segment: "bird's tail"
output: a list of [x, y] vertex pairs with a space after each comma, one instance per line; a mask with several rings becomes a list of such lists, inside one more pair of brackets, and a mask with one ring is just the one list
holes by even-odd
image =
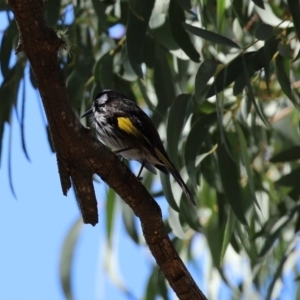
[[168, 168], [170, 172], [182, 189], [185, 194], [189, 200], [193, 205], [196, 205], [195, 201], [191, 193], [180, 175], [176, 168], [172, 164], [172, 168]]
[[182, 178], [179, 172], [171, 162], [166, 155], [165, 155], [160, 151], [156, 148], [155, 149], [156, 153], [160, 160], [161, 160], [168, 170], [172, 175], [180, 186], [187, 197], [192, 204], [196, 205], [195, 201], [192, 195]]

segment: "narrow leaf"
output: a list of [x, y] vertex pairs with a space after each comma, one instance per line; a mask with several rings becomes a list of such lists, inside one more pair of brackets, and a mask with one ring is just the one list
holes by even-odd
[[125, 202], [121, 201], [122, 211], [122, 216], [125, 227], [128, 234], [135, 243], [137, 244], [139, 243], [139, 239], [135, 223], [135, 215], [134, 215], [132, 210]]
[[181, 239], [187, 239], [187, 236], [184, 231], [179, 219], [179, 213], [171, 208], [170, 206], [169, 208], [169, 214], [168, 221], [174, 235]]
[[47, 23], [50, 27], [54, 27], [56, 26], [60, 16], [61, 6], [61, 0], [50, 0], [45, 7], [45, 16]]
[[186, 111], [190, 100], [191, 96], [187, 94], [181, 94], [176, 97], [170, 109], [168, 117], [167, 128], [167, 137], [168, 153], [170, 156], [172, 162], [178, 167], [178, 145], [183, 128], [187, 119]]
[[202, 101], [200, 100], [206, 98], [205, 91], [207, 91], [208, 85], [207, 87], [207, 83], [211, 77], [215, 74], [218, 65], [216, 61], [212, 60], [207, 60], [203, 61], [198, 70], [196, 75], [195, 82], [195, 96], [198, 101]]
[[285, 150], [273, 156], [270, 160], [270, 162], [276, 163], [279, 162], [289, 162], [291, 161], [300, 159], [300, 146], [292, 146], [294, 147]]
[[70, 300], [74, 299], [73, 292], [72, 283], [71, 278], [72, 280], [72, 265], [77, 242], [83, 225], [81, 216], [72, 226], [67, 235], [64, 241], [61, 253], [60, 262], [60, 280], [64, 294], [66, 299]]
[[254, 94], [250, 80], [250, 78], [248, 70], [246, 63], [244, 59], [242, 59], [243, 69], [244, 67], [244, 73], [247, 89], [247, 95], [250, 100], [254, 106], [256, 112], [260, 118], [264, 123], [266, 126], [270, 126], [269, 125], [263, 114], [257, 104], [255, 98]]
[[287, 59], [293, 59], [292, 51], [291, 50], [290, 45], [281, 43], [279, 43], [278, 46], [278, 50], [281, 56]]
[[254, 3], [259, 7], [263, 9], [265, 9], [264, 5], [264, 1], [262, 0], [252, 0], [253, 4]]
[[247, 222], [245, 217], [245, 213], [243, 208], [242, 201], [243, 201], [239, 183], [240, 179], [238, 168], [236, 164], [232, 159], [231, 155], [228, 153], [226, 148], [231, 149], [227, 142], [227, 148], [223, 142], [218, 148], [217, 152], [219, 164], [219, 170], [224, 191], [226, 198], [237, 218], [241, 223], [247, 226]]
[[143, 60], [143, 49], [145, 41], [148, 24], [154, 4], [155, 0], [144, 0], [139, 2], [139, 14], [144, 20], [137, 18], [135, 14], [130, 10], [129, 13], [127, 31], [127, 51], [130, 63], [132, 68], [139, 77], [143, 78], [143, 73], [141, 68], [141, 64]]
[[179, 206], [179, 205], [174, 198], [170, 182], [170, 176], [161, 172], [160, 173], [160, 177], [163, 190], [164, 194], [165, 197], [172, 209], [173, 209], [178, 212], [180, 211]]
[[114, 190], [112, 189], [108, 189], [106, 205], [106, 227], [107, 241], [110, 246], [112, 246], [113, 238], [113, 227], [115, 218], [116, 200], [116, 194]]
[[175, 98], [174, 81], [170, 67], [168, 63], [166, 51], [160, 47], [156, 51], [156, 58], [154, 70], [154, 85], [155, 91], [158, 101], [157, 106], [152, 116], [152, 120], [156, 127], [158, 126], [165, 117], [167, 113], [168, 108], [170, 107], [173, 102]]
[[12, 53], [13, 41], [14, 37], [15, 39], [14, 32], [10, 29], [13, 23], [15, 23], [16, 22], [11, 22], [11, 23], [7, 29], [4, 32], [1, 43], [0, 52], [0, 58], [1, 64], [0, 64], [2, 75], [5, 78], [7, 76], [9, 69], [9, 64], [11, 55]]
[[30, 160], [27, 149], [25, 139], [24, 127], [25, 113], [26, 94], [25, 80], [25, 76], [24, 75], [23, 86], [22, 104], [21, 120], [20, 124], [21, 130], [21, 138], [23, 151], [25, 155], [28, 160], [29, 162]]
[[276, 58], [276, 73], [278, 81], [282, 89], [282, 90], [286, 95], [296, 106], [298, 105], [297, 100], [296, 100], [292, 91], [291, 84], [288, 73], [289, 71], [289, 60], [284, 59], [280, 54]]
[[109, 53], [107, 53], [96, 62], [94, 69], [94, 75], [95, 81], [100, 83], [102, 88], [109, 89], [114, 89], [115, 87], [114, 81], [113, 64], [113, 57], [114, 56]]
[[214, 82], [211, 86], [207, 94], [208, 98], [222, 91], [239, 77], [243, 72], [243, 66], [242, 61], [244, 58], [247, 62], [250, 61], [254, 57], [255, 53], [256, 52], [248, 52], [246, 53], [238, 56], [234, 59], [226, 66], [219, 72], [218, 72]]
[[220, 255], [220, 264], [222, 264], [227, 248], [231, 240], [233, 231], [234, 230], [234, 226], [236, 219], [235, 215], [233, 213], [231, 208], [230, 210], [229, 208], [228, 213], [226, 224], [222, 241], [222, 245]]
[[217, 113], [211, 113], [211, 114], [200, 117], [198, 119], [192, 127], [187, 137], [184, 154], [185, 156], [185, 163], [189, 177], [193, 185], [196, 186], [198, 185], [196, 165], [195, 166], [197, 156], [198, 156], [201, 145], [205, 139], [208, 134], [209, 129], [211, 125], [215, 123], [217, 119]]
[[236, 43], [229, 39], [223, 36], [205, 29], [199, 28], [186, 23], [183, 23], [183, 27], [188, 31], [193, 34], [211, 42], [231, 47], [240, 49], [240, 48]]
[[16, 200], [17, 197], [14, 188], [13, 184], [12, 167], [12, 152], [13, 154], [12, 147], [12, 124], [10, 124], [11, 126], [10, 125], [9, 142], [9, 146], [8, 163], [8, 168], [9, 182], [10, 188], [12, 193]]
[[290, 10], [290, 12], [292, 16], [294, 24], [298, 38], [299, 41], [300, 37], [300, 12], [299, 1], [293, 0], [287, 0], [288, 5]]
[[195, 62], [199, 62], [200, 61], [199, 56], [199, 54], [194, 47], [187, 32], [183, 29], [182, 22], [184, 25], [185, 18], [183, 9], [182, 9], [176, 1], [170, 1], [169, 10], [169, 14], [171, 30], [172, 35], [174, 39], [180, 47], [190, 58], [192, 60]]
[[242, 130], [238, 122], [234, 122], [238, 135], [240, 148], [242, 161], [247, 173], [248, 181], [249, 188], [251, 193], [251, 200], [256, 203], [257, 206], [260, 207], [258, 201], [257, 201], [255, 192], [256, 192], [253, 176], [251, 169], [251, 165], [249, 157], [247, 144]]

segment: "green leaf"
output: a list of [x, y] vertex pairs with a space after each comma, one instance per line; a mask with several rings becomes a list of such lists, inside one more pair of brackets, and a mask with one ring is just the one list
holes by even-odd
[[9, 183], [11, 191], [15, 199], [17, 199], [17, 197], [14, 188], [13, 184], [12, 167], [12, 135], [13, 131], [12, 130], [12, 126], [10, 127], [9, 136], [8, 154], [8, 171]]
[[281, 41], [278, 45], [278, 50], [281, 56], [287, 59], [293, 59], [292, 51], [290, 47], [291, 46], [287, 44], [283, 44]]
[[273, 27], [267, 24], [260, 24], [257, 28], [255, 33], [255, 37], [259, 40], [265, 41], [269, 39], [273, 36], [274, 36]]
[[298, 38], [299, 41], [300, 37], [300, 11], [299, 2], [295, 0], [287, 0], [288, 5], [290, 10], [290, 12], [292, 16], [294, 24]]
[[61, 0], [52, 0], [48, 2], [47, 1], [47, 5], [45, 5], [45, 15], [46, 21], [50, 28], [51, 27], [56, 27], [58, 20], [60, 16], [61, 6]]
[[139, 244], [139, 239], [137, 231], [135, 222], [135, 218], [136, 218], [132, 210], [125, 202], [121, 201], [122, 213], [123, 221], [127, 232], [133, 241], [137, 244]]
[[229, 209], [225, 227], [223, 237], [221, 241], [222, 241], [222, 245], [220, 254], [219, 265], [221, 265], [223, 261], [227, 248], [231, 240], [234, 229], [234, 226], [236, 219], [232, 211], [232, 209]]
[[128, 0], [128, 4], [131, 12], [133, 13], [136, 18], [142, 21], [144, 21], [144, 19], [142, 15], [141, 15], [139, 11], [140, 9], [139, 4], [138, 6], [138, 1], [136, 0]]
[[180, 48], [174, 39], [171, 33], [170, 22], [170, 20], [168, 16], [166, 16], [165, 23], [164, 21], [163, 25], [156, 28], [151, 29], [151, 33], [154, 37], [155, 41], [164, 46], [166, 49], [171, 50], [176, 50]]
[[157, 106], [152, 116], [152, 120], [155, 126], [157, 127], [165, 117], [168, 109], [172, 104], [175, 98], [174, 82], [170, 67], [168, 63], [166, 52], [163, 48], [159, 47], [156, 50], [157, 55], [155, 63], [154, 72], [154, 85], [155, 91], [158, 101]]
[[60, 279], [62, 286], [63, 291], [66, 299], [70, 300], [74, 299], [73, 292], [72, 281], [71, 283], [72, 275], [72, 268], [73, 260], [77, 242], [83, 225], [81, 216], [72, 226], [67, 235], [64, 241], [61, 254], [60, 261]]
[[252, 172], [251, 168], [251, 164], [249, 156], [248, 151], [247, 143], [242, 130], [238, 122], [234, 123], [237, 133], [238, 133], [239, 143], [241, 154], [242, 161], [247, 173], [248, 185], [250, 190], [251, 196], [251, 200], [259, 207], [260, 207], [258, 202], [256, 198], [256, 191]]
[[264, 5], [264, 1], [262, 0], [252, 0], [252, 2], [256, 4], [258, 6], [263, 9], [265, 9]]
[[167, 137], [168, 153], [172, 162], [178, 167], [178, 145], [182, 131], [187, 120], [187, 113], [186, 113], [189, 102], [191, 95], [185, 94], [179, 94], [175, 99], [170, 109], [168, 117], [167, 128]]
[[210, 249], [214, 263], [217, 268], [221, 267], [227, 248], [231, 239], [234, 228], [235, 221], [235, 217], [230, 208], [228, 214], [224, 223], [220, 224], [211, 223], [206, 229], [205, 233]]
[[189, 178], [194, 186], [197, 186], [198, 183], [196, 165], [196, 158], [199, 154], [200, 147], [203, 142], [208, 134], [211, 125], [217, 121], [217, 113], [212, 113], [198, 118], [198, 120], [193, 124], [191, 129], [187, 137], [184, 155], [185, 159], [185, 163], [189, 177]]
[[250, 80], [250, 77], [246, 63], [244, 59], [242, 59], [242, 64], [244, 69], [244, 73], [247, 89], [247, 96], [253, 105], [257, 114], [267, 127], [269, 125], [268, 122], [264, 116], [263, 112], [260, 109], [256, 102], [254, 94]]
[[96, 62], [94, 68], [94, 77], [96, 82], [100, 82], [101, 86], [106, 89], [115, 89], [114, 78], [113, 60], [113, 56], [109, 53], [107, 53]]
[[169, 174], [165, 174], [161, 172], [160, 173], [160, 177], [164, 195], [171, 208], [178, 212], [180, 211], [179, 206], [179, 202], [178, 204], [174, 197], [173, 194], [170, 182], [170, 176]]
[[106, 229], [107, 241], [110, 246], [112, 246], [113, 238], [113, 227], [115, 218], [116, 202], [116, 194], [114, 190], [112, 189], [108, 189], [106, 204]]
[[0, 64], [2, 75], [4, 78], [8, 76], [10, 59], [12, 54], [13, 42], [15, 38], [16, 32], [15, 28], [16, 26], [15, 21], [12, 21], [4, 32], [1, 43], [0, 52]]
[[156, 60], [155, 53], [155, 47], [156, 41], [151, 37], [147, 35], [146, 37], [144, 49], [143, 55], [144, 57], [144, 61], [147, 67], [151, 69], [153, 69], [155, 64], [155, 58]]
[[165, 300], [169, 300], [168, 294], [168, 290], [166, 285], [166, 281], [160, 270], [159, 270], [157, 266], [156, 266], [152, 268], [154, 269], [153, 270], [148, 281], [146, 292], [146, 294], [143, 299], [148, 300], [154, 300], [160, 298]]
[[[284, 274], [284, 266], [287, 261], [292, 253], [295, 251], [295, 247], [292, 247], [292, 249], [286, 251], [282, 256], [278, 262], [278, 266], [277, 266], [275, 274], [272, 278], [272, 280], [269, 286], [267, 293], [266, 300], [270, 300], [275, 298], [276, 297], [278, 299], [274, 294], [274, 290], [276, 290], [276, 284], [278, 280], [282, 280], [281, 279]], [[277, 296], [279, 296], [279, 291], [277, 291]]]
[[256, 52], [248, 52], [243, 55], [238, 56], [234, 59], [226, 66], [219, 72], [217, 74], [214, 82], [211, 86], [207, 94], [208, 98], [213, 96], [222, 91], [233, 82], [237, 79], [239, 75], [243, 73], [243, 64], [242, 62], [244, 58], [247, 62], [250, 61], [254, 57], [255, 53]]
[[204, 61], [203, 61], [198, 70], [195, 79], [195, 94], [196, 100], [200, 102], [205, 100], [206, 98], [206, 94], [208, 87], [207, 83], [211, 77], [215, 74], [218, 65], [216, 61], [212, 60], [206, 60]]
[[[249, 57], [245, 54], [244, 58], [247, 69], [245, 68], [243, 60], [240, 61], [241, 65], [243, 68], [242, 72], [238, 75], [235, 83], [234, 90], [234, 95], [239, 95], [247, 85], [246, 80], [250, 79], [256, 71], [260, 71], [263, 67], [265, 71], [265, 80], [268, 88], [269, 83], [270, 73], [270, 62], [277, 51], [278, 41], [275, 37], [265, 41], [263, 48], [262, 46], [258, 51], [254, 52], [252, 57]], [[238, 69], [238, 73], [241, 68]], [[246, 74], [245, 70], [248, 70]]]
[[187, 224], [194, 230], [198, 232], [202, 232], [204, 230], [203, 229], [200, 223], [200, 218], [198, 214], [198, 209], [194, 206], [185, 198], [182, 198], [186, 195], [183, 195], [181, 200], [180, 203], [180, 210], [179, 214], [180, 218], [182, 224]]
[[279, 162], [289, 162], [291, 161], [300, 159], [300, 146], [294, 146], [290, 148], [285, 150], [273, 156], [270, 160], [270, 162], [276, 163]]
[[227, 146], [223, 143], [218, 147], [217, 152], [219, 164], [219, 170], [224, 191], [226, 198], [237, 218], [244, 225], [248, 226], [246, 219], [243, 205], [243, 201], [239, 183], [240, 179], [240, 176], [238, 171], [238, 167], [234, 161], [233, 162], [231, 155], [227, 152], [231, 150], [227, 141]]
[[280, 55], [278, 55], [275, 60], [276, 64], [276, 73], [278, 81], [282, 89], [282, 90], [288, 98], [292, 101], [295, 106], [298, 106], [299, 104], [293, 93], [291, 86], [291, 83], [289, 77], [290, 65], [290, 61], [286, 59], [285, 59]]
[[236, 43], [229, 39], [223, 36], [205, 29], [199, 28], [186, 23], [183, 23], [183, 27], [188, 31], [193, 34], [211, 42], [231, 47], [240, 49], [240, 48]]
[[200, 61], [199, 57], [200, 57], [199, 53], [197, 52], [192, 43], [189, 36], [182, 26], [182, 24], [185, 20], [184, 12], [181, 7], [180, 7], [176, 1], [170, 1], [169, 10], [170, 26], [172, 35], [174, 39], [180, 47], [189, 57], [189, 58], [195, 62], [199, 62]]
[[153, 104], [148, 96], [147, 91], [147, 87], [145, 86], [145, 82], [142, 80], [138, 79], [137, 82], [140, 92], [142, 95], [143, 100], [145, 101], [147, 105], [150, 110], [150, 111], [154, 111], [155, 109], [154, 105]]
[[169, 209], [169, 214], [168, 221], [173, 234], [179, 238], [184, 240], [188, 238], [184, 231], [182, 226], [180, 222], [179, 213], [171, 208], [170, 206]]
[[148, 24], [155, 1], [153, 0], [139, 0], [139, 6], [137, 10], [139, 15], [141, 16], [143, 20], [137, 18], [135, 14], [130, 10], [129, 13], [127, 31], [127, 37], [126, 42], [128, 57], [132, 68], [139, 77], [143, 79], [143, 73], [141, 68], [141, 64], [143, 61], [143, 49], [146, 37], [146, 33]]
[[26, 88], [25, 79], [24, 77], [23, 84], [23, 89], [22, 94], [23, 92], [22, 99], [22, 108], [20, 124], [21, 134], [21, 138], [22, 148], [25, 155], [28, 161], [30, 161], [30, 160], [27, 149], [26, 145], [25, 136], [24, 127], [25, 127], [24, 123], [25, 125], [24, 119], [25, 121], [25, 110], [26, 104], [25, 106], [26, 100]]
[[273, 246], [275, 242], [280, 236], [282, 232], [282, 231], [291, 220], [291, 217], [286, 215], [278, 219], [278, 220], [274, 225], [272, 229], [271, 229], [269, 233], [266, 237], [264, 241], [264, 243], [259, 254], [260, 259], [261, 258], [263, 257], [270, 251]]
[[92, 3], [94, 8], [94, 12], [95, 12], [97, 16], [98, 26], [98, 33], [100, 37], [102, 33], [107, 31], [108, 25], [107, 18], [105, 12], [105, 10], [108, 4], [105, 3], [105, 1], [93, 0], [92, 1]]
[[223, 33], [225, 28], [225, 24], [226, 18], [225, 20], [226, 8], [226, 0], [220, 0], [218, 1], [217, 2], [217, 9], [216, 16], [217, 28], [220, 33]]
[[289, 173], [281, 177], [276, 183], [284, 186], [293, 187], [298, 187], [299, 185], [300, 172], [300, 168], [296, 168]]
[[192, 7], [191, 2], [190, 0], [176, 0], [181, 7], [181, 8], [190, 13], [191, 13], [191, 11]]

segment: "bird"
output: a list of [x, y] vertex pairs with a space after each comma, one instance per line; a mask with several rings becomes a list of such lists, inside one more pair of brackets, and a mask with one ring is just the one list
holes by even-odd
[[144, 167], [154, 174], [156, 174], [156, 168], [166, 174], [171, 173], [174, 178], [182, 189], [188, 199], [192, 204], [196, 205], [195, 201], [192, 194], [183, 180], [179, 172], [171, 161], [164, 147], [160, 137], [150, 117], [138, 106], [134, 102], [130, 100], [123, 94], [113, 90], [105, 89], [96, 96], [91, 108], [84, 113], [80, 118], [90, 116], [92, 125], [95, 129], [98, 139], [108, 147], [115, 153], [129, 160], [135, 160], [141, 163], [141, 167], [137, 177], [141, 179], [140, 175]]

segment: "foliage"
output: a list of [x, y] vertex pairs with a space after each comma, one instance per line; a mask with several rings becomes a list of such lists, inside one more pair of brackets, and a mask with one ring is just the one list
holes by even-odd
[[[108, 88], [119, 90], [142, 106], [149, 112], [166, 145], [171, 159], [188, 181], [189, 186], [196, 190], [197, 210], [190, 206], [169, 177], [161, 175], [162, 189], [170, 205], [169, 216], [165, 221], [172, 234], [178, 250], [190, 260], [194, 261], [193, 242], [201, 234], [205, 235], [213, 262], [211, 267], [219, 271], [220, 275], [233, 291], [234, 296], [239, 297], [260, 294], [266, 299], [277, 297], [278, 289], [284, 270], [293, 272], [295, 278], [299, 277], [296, 260], [290, 261], [299, 246], [297, 240], [300, 227], [300, 187], [298, 183], [300, 175], [299, 103], [300, 11], [298, 1], [281, 1], [210, 0], [194, 1], [183, 0], [159, 1], [109, 1], [87, 0], [83, 1], [51, 0], [45, 6], [46, 22], [62, 35], [67, 34], [71, 49], [69, 53], [62, 51], [59, 55], [73, 107], [78, 115], [89, 108], [95, 96], [101, 89]], [[4, 33], [0, 48], [1, 72], [4, 79], [0, 88], [0, 152], [5, 121], [9, 123], [12, 110], [17, 104], [17, 95], [25, 74], [26, 59], [21, 52], [11, 66], [10, 59], [18, 40], [18, 31], [11, 13], [10, 22]], [[224, 261], [230, 261], [232, 253], [247, 260], [247, 269], [238, 284], [225, 276]], [[153, 299], [158, 293], [167, 299], [166, 286], [154, 266], [149, 280], [146, 299]], [[110, 192], [107, 199], [107, 235], [109, 252], [116, 213], [115, 194]], [[123, 219], [129, 236], [138, 244], [142, 243], [132, 212], [122, 204]], [[147, 173], [143, 182], [155, 197], [163, 194], [153, 192], [153, 176]], [[0, 9], [9, 11], [9, 7], [2, 3]], [[24, 120], [22, 114], [19, 118], [21, 130]], [[22, 134], [23, 149], [26, 156], [25, 140]], [[36, 88], [34, 77], [30, 74], [31, 83]]]

